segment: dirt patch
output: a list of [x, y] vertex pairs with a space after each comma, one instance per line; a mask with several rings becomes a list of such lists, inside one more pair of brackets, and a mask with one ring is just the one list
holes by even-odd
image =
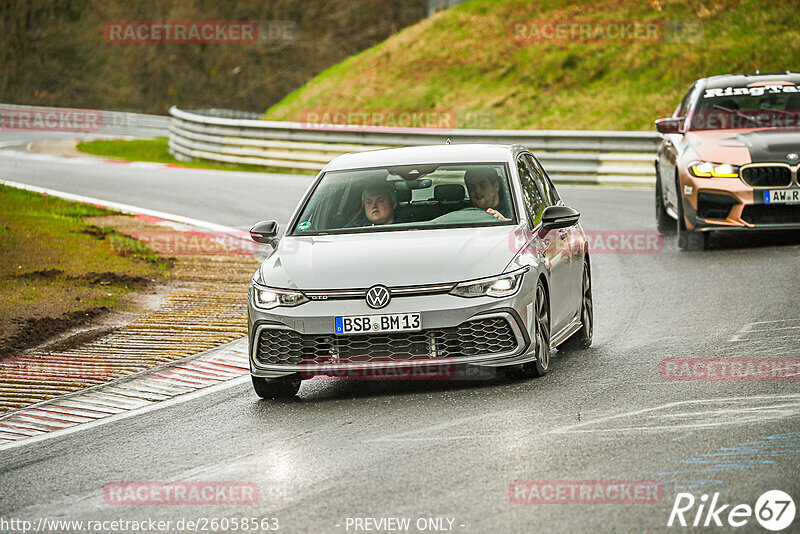
[[12, 319], [17, 331], [7, 339], [0, 341], [0, 357], [5, 357], [40, 345], [48, 339], [106, 316], [110, 311], [108, 307], [103, 306], [64, 314], [58, 317], [39, 317], [23, 319]]
[[63, 270], [57, 269], [47, 269], [45, 270], [40, 270], [24, 273], [18, 275], [14, 275], [14, 278], [28, 280], [33, 280], [37, 279], [46, 280], [51, 280], [61, 276], [65, 274]]
[[[102, 338], [114, 332], [117, 328], [109, 327], [100, 327], [82, 331], [73, 334], [63, 339], [48, 343], [44, 348], [48, 351], [56, 352], [67, 351], [78, 347], [84, 344], [92, 342]], [[105, 314], [102, 314], [94, 319], [102, 319]]]
[[91, 225], [81, 231], [84, 233], [101, 240], [104, 240], [107, 234], [112, 233], [108, 229], [104, 229], [93, 225]]
[[131, 288], [141, 289], [145, 289], [155, 283], [155, 279], [126, 274], [110, 272], [104, 272], [102, 273], [90, 273], [81, 278], [86, 280], [91, 284], [109, 285], [114, 284], [120, 285]]
[[59, 269], [46, 269], [11, 276], [15, 279], [24, 280], [38, 280], [42, 281], [53, 280], [60, 278], [71, 280], [82, 280], [92, 284], [98, 284], [103, 285], [116, 284], [128, 287], [139, 288], [146, 288], [156, 282], [155, 278], [150, 278], [142, 276], [111, 272], [105, 272], [97, 273], [93, 272], [78, 276], [70, 275]]

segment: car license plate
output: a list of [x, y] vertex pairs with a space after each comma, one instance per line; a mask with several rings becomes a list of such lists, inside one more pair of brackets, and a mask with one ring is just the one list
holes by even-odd
[[763, 190], [763, 202], [766, 204], [800, 204], [800, 189], [795, 188], [793, 189], [785, 189]]
[[421, 313], [410, 313], [408, 314], [397, 314], [366, 316], [338, 316], [334, 318], [335, 328], [335, 333], [339, 335], [414, 331], [421, 331]]

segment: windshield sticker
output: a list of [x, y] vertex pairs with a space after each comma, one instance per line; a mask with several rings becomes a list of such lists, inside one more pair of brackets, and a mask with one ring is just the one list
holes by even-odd
[[299, 231], [303, 231], [307, 229], [311, 226], [311, 223], [307, 221], [306, 221], [298, 224], [297, 228]]
[[762, 96], [765, 94], [785, 94], [790, 93], [794, 94], [800, 92], [795, 85], [769, 85], [767, 86], [745, 87], [733, 87], [706, 89], [704, 94], [704, 98], [726, 97], [735, 96]]

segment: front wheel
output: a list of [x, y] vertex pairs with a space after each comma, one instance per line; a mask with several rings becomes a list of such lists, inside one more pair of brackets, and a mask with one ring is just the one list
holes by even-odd
[[656, 226], [658, 231], [663, 234], [669, 232], [674, 231], [674, 223], [667, 213], [662, 189], [660, 176], [657, 174], [656, 178], [655, 195], [655, 208]]
[[584, 261], [583, 268], [582, 297], [580, 315], [582, 324], [580, 330], [573, 334], [566, 343], [568, 348], [580, 348], [585, 349], [591, 346], [593, 338], [593, 304], [591, 282], [591, 273], [588, 262]]
[[545, 375], [549, 371], [550, 357], [550, 315], [549, 300], [542, 281], [539, 280], [536, 291], [534, 313], [536, 326], [535, 335], [535, 348], [536, 360], [522, 365], [522, 375], [526, 377], [540, 377]]
[[293, 377], [286, 377], [274, 379], [269, 379], [253, 376], [251, 376], [254, 389], [258, 396], [265, 399], [290, 398], [295, 396], [299, 389], [301, 384], [301, 379]]
[[708, 244], [708, 233], [689, 230], [686, 225], [683, 204], [683, 198], [681, 192], [681, 187], [680, 180], [676, 177], [676, 190], [678, 202], [677, 209], [678, 218], [677, 223], [676, 242], [679, 249], [684, 250], [704, 250]]

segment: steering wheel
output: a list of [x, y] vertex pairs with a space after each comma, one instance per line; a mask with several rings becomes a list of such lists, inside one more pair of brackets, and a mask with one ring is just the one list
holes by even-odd
[[469, 212], [467, 211], [475, 212], [480, 212], [484, 214], [488, 219], [497, 219], [496, 217], [490, 214], [484, 209], [472, 206], [464, 208], [458, 211], [463, 212]]

